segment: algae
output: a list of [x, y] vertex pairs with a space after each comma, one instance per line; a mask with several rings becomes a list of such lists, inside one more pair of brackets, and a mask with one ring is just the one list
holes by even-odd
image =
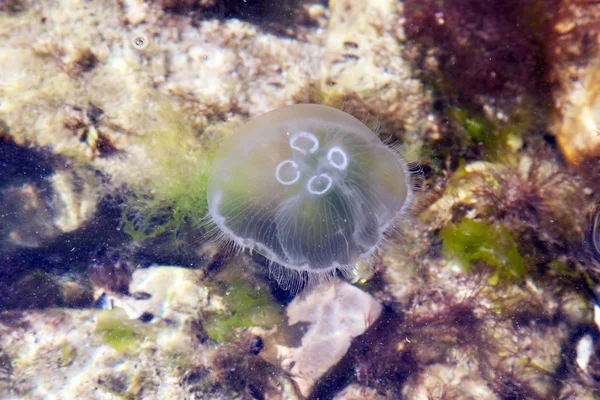
[[595, 284], [592, 278], [586, 270], [582, 269], [573, 269], [568, 267], [566, 263], [560, 260], [555, 259], [546, 265], [557, 277], [561, 278], [565, 278], [569, 280], [572, 285], [572, 281], [579, 281], [585, 283], [588, 289], [593, 291], [595, 287]]
[[211, 162], [217, 147], [216, 141], [210, 140], [201, 141], [195, 138], [190, 128], [183, 122], [183, 118], [167, 104], [163, 104], [158, 103], [154, 117], [155, 121], [143, 137], [139, 137], [137, 141], [152, 164], [150, 169], [142, 171], [143, 176], [136, 184], [132, 184], [133, 194], [127, 201], [122, 214], [124, 222], [124, 231], [136, 241], [155, 237], [166, 232], [175, 232], [186, 223], [200, 221], [207, 211], [206, 189]]
[[520, 138], [528, 129], [531, 123], [517, 114], [510, 117], [509, 122], [504, 124], [490, 120], [481, 115], [470, 113], [464, 109], [456, 107], [452, 107], [449, 111], [450, 117], [457, 122], [462, 129], [467, 138], [471, 141], [482, 145], [488, 153], [488, 158], [493, 159], [501, 159], [510, 154], [520, 147]]
[[224, 292], [223, 300], [230, 312], [226, 314], [213, 314], [207, 317], [204, 323], [204, 327], [209, 337], [218, 342], [224, 342], [233, 339], [237, 328], [244, 328], [257, 326], [264, 327], [271, 327], [275, 325], [279, 325], [282, 321], [282, 307], [274, 302], [267, 290], [256, 290], [246, 285], [239, 279], [235, 279], [232, 283], [228, 285]]
[[112, 347], [117, 351], [121, 353], [130, 353], [135, 352], [141, 342], [142, 337], [138, 331], [137, 333], [133, 321], [129, 320], [126, 312], [120, 308], [116, 307], [111, 310], [103, 310], [98, 314], [95, 332], [101, 336], [104, 342]]
[[502, 279], [517, 281], [523, 278], [527, 271], [523, 258], [520, 254], [516, 244], [504, 226], [500, 223], [490, 224], [465, 218], [459, 224], [452, 224], [443, 228], [440, 234], [443, 241], [443, 252], [447, 257], [455, 259], [465, 271], [471, 271], [478, 262], [482, 262], [492, 269], [493, 275], [490, 280], [490, 284], [496, 284]]
[[68, 343], [64, 343], [61, 348], [61, 361], [60, 366], [62, 367], [66, 367], [70, 365], [75, 360], [76, 354], [76, 349]]

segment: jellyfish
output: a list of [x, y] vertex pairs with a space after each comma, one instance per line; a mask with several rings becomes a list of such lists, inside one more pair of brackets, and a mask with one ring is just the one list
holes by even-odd
[[338, 272], [349, 273], [358, 262], [369, 259], [382, 243], [387, 232], [406, 216], [414, 196], [412, 170], [399, 152], [383, 144], [374, 132], [356, 118], [338, 109], [316, 104], [297, 104], [272, 111], [252, 119], [226, 140], [216, 153], [209, 176], [207, 191], [209, 217], [226, 239], [232, 241], [236, 247], [258, 253], [268, 259], [272, 273], [284, 289], [334, 275]]

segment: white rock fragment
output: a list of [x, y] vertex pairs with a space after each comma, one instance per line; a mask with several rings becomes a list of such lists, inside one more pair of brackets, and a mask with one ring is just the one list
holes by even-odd
[[167, 326], [171, 328], [157, 331], [155, 339], [157, 344], [165, 351], [175, 353], [185, 353], [189, 347], [193, 345], [193, 341], [189, 333], [189, 324], [200, 317], [199, 313], [208, 307], [209, 302], [207, 289], [199, 282], [201, 271], [172, 266], [155, 266], [134, 271], [129, 288], [130, 296], [108, 294], [107, 302], [112, 306], [122, 308], [127, 314], [130, 319], [137, 319], [145, 315], [152, 318], [151, 323], [160, 326]]
[[[144, 312], [149, 313], [161, 319], [178, 320], [186, 316], [198, 317], [199, 311], [208, 305], [208, 293], [205, 287], [199, 284], [200, 274], [198, 270], [167, 266], [155, 267], [144, 269], [138, 269], [133, 273], [129, 291], [133, 296], [138, 298], [133, 311], [139, 316]], [[144, 298], [147, 293], [151, 296], [146, 299]]]
[[589, 335], [584, 335], [579, 341], [576, 346], [576, 362], [579, 367], [585, 372], [587, 372], [588, 365], [593, 351], [593, 338]]
[[308, 395], [317, 381], [321, 377], [332, 367], [337, 364], [346, 353], [353, 339], [362, 334], [378, 319], [382, 312], [383, 308], [371, 295], [343, 281], [335, 281], [329, 286], [320, 286], [305, 296], [298, 297], [287, 307], [287, 314], [290, 325], [307, 322], [310, 326], [303, 337], [301, 345], [297, 348], [279, 347], [279, 355], [283, 368], [292, 374], [303, 395]]
[[123, 308], [131, 320], [139, 318], [144, 314], [151, 314], [155, 320], [165, 320], [179, 325], [189, 318], [197, 318], [201, 310], [208, 306], [208, 290], [198, 282], [201, 276], [201, 271], [173, 266], [155, 266], [148, 268], [137, 269], [133, 273], [129, 288], [130, 297], [113, 293], [103, 293], [107, 295], [106, 302], [110, 308], [115, 307]]

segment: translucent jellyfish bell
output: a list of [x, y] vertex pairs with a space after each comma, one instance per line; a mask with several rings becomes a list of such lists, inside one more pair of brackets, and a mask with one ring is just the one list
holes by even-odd
[[284, 275], [278, 277], [286, 281], [300, 277], [317, 278], [333, 274], [336, 270], [350, 271], [357, 262], [371, 256], [383, 239], [384, 234], [405, 212], [412, 196], [412, 192], [407, 164], [397, 153], [385, 146], [371, 130], [357, 119], [339, 110], [321, 105], [300, 104], [282, 108], [252, 119], [222, 144], [215, 157], [209, 178], [207, 195], [210, 217], [225, 235], [241, 247], [260, 253], [272, 262], [283, 267]]

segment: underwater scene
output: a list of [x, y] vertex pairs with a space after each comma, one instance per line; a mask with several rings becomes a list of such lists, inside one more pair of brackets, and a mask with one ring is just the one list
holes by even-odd
[[591, 0], [0, 0], [0, 399], [378, 400], [395, 399], [549, 400], [600, 399], [600, 2]]

